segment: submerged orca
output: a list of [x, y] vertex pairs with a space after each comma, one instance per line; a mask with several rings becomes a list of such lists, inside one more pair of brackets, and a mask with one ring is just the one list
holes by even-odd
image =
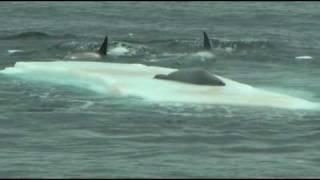
[[197, 68], [189, 68], [187, 69], [183, 69], [167, 74], [169, 75], [159, 74], [155, 75], [154, 78], [157, 79], [169, 80], [183, 82], [183, 83], [187, 83], [199, 85], [204, 85], [221, 86], [225, 86], [225, 83], [215, 76], [209, 72], [203, 69]]
[[200, 51], [194, 54], [195, 56], [199, 56], [201, 59], [201, 61], [213, 59], [215, 58], [215, 56], [212, 51], [211, 51], [213, 47], [211, 41], [208, 36], [206, 32], [203, 32], [203, 46], [202, 46]]
[[105, 36], [104, 40], [98, 51], [94, 52], [85, 52], [73, 53], [66, 56], [65, 58], [70, 59], [99, 59], [106, 56], [107, 52], [108, 44], [108, 36]]

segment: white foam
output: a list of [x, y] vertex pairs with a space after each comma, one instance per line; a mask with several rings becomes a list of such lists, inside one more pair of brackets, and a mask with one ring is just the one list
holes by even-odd
[[310, 60], [314, 58], [310, 56], [298, 56], [296, 57], [295, 58], [295, 59], [302, 60]]
[[120, 45], [118, 45], [118, 46], [112, 49], [111, 48], [109, 52], [108, 50], [108, 54], [110, 55], [117, 56], [121, 56], [125, 55], [129, 53], [129, 49], [127, 49], [127, 48]]
[[101, 93], [107, 93], [115, 95], [128, 96], [135, 96], [143, 98], [147, 100], [162, 102], [196, 103], [207, 104], [225, 104], [251, 106], [266, 106], [279, 108], [298, 109], [319, 109], [319, 104], [302, 99], [282, 94], [255, 88], [249, 85], [243, 84], [224, 77], [218, 76], [221, 80], [225, 82], [226, 86], [202, 86], [163, 80], [153, 79], [154, 75], [159, 74], [167, 74], [176, 70], [174, 69], [151, 66], [147, 66], [140, 64], [126, 64], [94, 62], [58, 61], [52, 62], [17, 62], [15, 66], [4, 69], [0, 73], [16, 76], [32, 80], [43, 81], [76, 86], [89, 89]]
[[64, 58], [67, 59], [77, 60], [78, 58], [78, 60], [82, 59], [87, 60], [93, 59], [97, 59], [101, 58], [101, 55], [97, 54], [99, 53], [91, 52], [80, 52], [78, 53], [73, 53], [65, 56]]
[[231, 53], [235, 50], [231, 47], [226, 47], [225, 50], [226, 52]]
[[24, 50], [14, 49], [10, 50], [8, 50], [9, 55], [10, 54], [14, 54], [17, 53], [24, 52]]
[[215, 58], [215, 55], [213, 53], [206, 51], [199, 51], [201, 52], [194, 53], [193, 56], [195, 56], [200, 57], [202, 61], [207, 59], [211, 59]]

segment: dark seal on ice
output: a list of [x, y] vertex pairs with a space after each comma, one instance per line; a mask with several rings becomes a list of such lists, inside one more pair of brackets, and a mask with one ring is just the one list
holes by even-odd
[[163, 74], [158, 74], [154, 76], [155, 79], [159, 79], [176, 81], [186, 83], [200, 85], [204, 85], [221, 86], [225, 86], [225, 83], [213, 74], [203, 69], [197, 68], [191, 68], [189, 69], [182, 69], [171, 73], [167, 75]]

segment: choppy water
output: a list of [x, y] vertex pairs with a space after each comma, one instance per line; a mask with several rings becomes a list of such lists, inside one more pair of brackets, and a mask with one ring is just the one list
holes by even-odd
[[[245, 107], [221, 105], [167, 104], [145, 102], [135, 97], [117, 97], [99, 94], [85, 89], [48, 83], [41, 83], [0, 75], [0, 177], [193, 177], [320, 177], [319, 111], [291, 110], [262, 107]], [[104, 36], [108, 34], [110, 38], [110, 51], [122, 44], [129, 52], [121, 56], [112, 54], [100, 61], [135, 63], [176, 68], [191, 67], [204, 67], [231, 79], [259, 87], [299, 97], [320, 103], [319, 64], [320, 51], [319, 34], [320, 3], [316, 2], [1, 2], [0, 11], [0, 61], [1, 69], [18, 61], [50, 61], [54, 59], [61, 59], [70, 52], [92, 50], [98, 48]], [[202, 47], [202, 31], [206, 31], [213, 40], [215, 60], [205, 60], [195, 55]], [[298, 60], [295, 56], [312, 56], [313, 59]], [[9, 50], [21, 50], [16, 52]]]

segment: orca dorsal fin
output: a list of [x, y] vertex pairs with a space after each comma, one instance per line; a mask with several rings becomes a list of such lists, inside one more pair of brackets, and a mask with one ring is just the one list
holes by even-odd
[[99, 54], [103, 56], [105, 56], [107, 52], [108, 44], [108, 36], [105, 36], [105, 38], [103, 42], [98, 51]]
[[203, 39], [204, 37], [203, 42], [203, 48], [207, 50], [211, 49], [212, 48], [212, 44], [210, 38], [209, 40], [208, 36], [206, 32], [203, 32]]

